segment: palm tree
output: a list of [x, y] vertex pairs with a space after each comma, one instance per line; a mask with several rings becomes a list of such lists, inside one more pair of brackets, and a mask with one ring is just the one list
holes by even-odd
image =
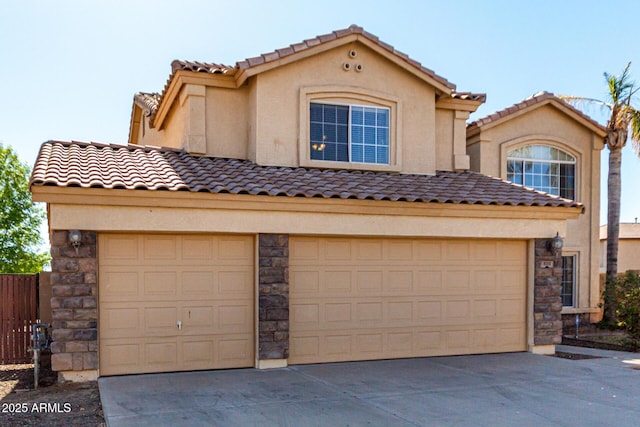
[[609, 324], [615, 320], [615, 309], [609, 296], [613, 294], [614, 282], [617, 276], [617, 267], [620, 215], [621, 181], [621, 170], [622, 150], [628, 139], [631, 139], [635, 153], [640, 155], [640, 111], [632, 105], [633, 97], [639, 89], [632, 80], [629, 72], [631, 63], [630, 61], [619, 76], [604, 73], [608, 88], [608, 101], [570, 96], [561, 97], [570, 103], [579, 105], [584, 103], [597, 104], [607, 109], [610, 113], [606, 128], [607, 132], [605, 141], [609, 151], [608, 185], [607, 242], [607, 258], [606, 281], [604, 301], [604, 312], [603, 323]]

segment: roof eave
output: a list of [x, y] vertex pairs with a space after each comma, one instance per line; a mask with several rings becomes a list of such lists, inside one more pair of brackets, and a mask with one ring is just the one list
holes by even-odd
[[564, 102], [553, 97], [549, 97], [519, 108], [514, 111], [494, 119], [490, 119], [491, 115], [477, 120], [470, 124], [467, 129], [467, 137], [472, 136], [478, 133], [482, 130], [487, 130], [516, 118], [529, 112], [547, 105], [550, 105], [567, 115], [603, 139], [606, 135], [606, 129], [593, 120], [589, 119], [582, 114], [576, 111]]
[[184, 85], [189, 84], [230, 88], [238, 88], [232, 75], [211, 74], [186, 70], [177, 70], [171, 76], [166, 89], [163, 93], [156, 112], [151, 117], [150, 125], [160, 131], [168, 114], [172, 106]]
[[387, 50], [371, 39], [364, 34], [354, 33], [332, 40], [323, 42], [319, 44], [283, 57], [257, 65], [250, 66], [247, 59], [238, 63], [239, 71], [235, 74], [237, 86], [241, 86], [250, 77], [318, 54], [353, 42], [358, 41], [405, 70], [429, 84], [441, 93], [449, 95], [455, 90], [455, 86], [445, 80], [441, 81], [431, 76], [416, 65], [417, 63], [406, 57], [400, 56], [396, 52]]

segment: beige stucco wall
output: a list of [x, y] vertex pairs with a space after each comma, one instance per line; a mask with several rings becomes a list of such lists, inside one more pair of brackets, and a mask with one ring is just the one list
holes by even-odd
[[[621, 223], [619, 230], [618, 265], [618, 272], [622, 273], [628, 270], [640, 270], [640, 224], [636, 223]], [[607, 225], [600, 226], [600, 273], [606, 273], [606, 249]]]
[[[467, 169], [464, 124], [469, 111], [477, 107], [478, 102], [436, 105], [437, 96], [447, 97], [437, 91], [428, 78], [411, 73], [362, 42], [355, 41], [336, 47], [327, 47], [316, 54], [307, 53], [295, 61], [269, 66], [257, 73], [253, 72], [237, 88], [235, 77], [181, 72], [165, 95], [161, 111], [171, 103], [165, 118], [159, 111], [155, 130], [145, 127], [145, 136], [138, 132], [138, 143], [180, 148], [196, 154], [248, 159], [263, 165], [350, 168], [370, 170], [385, 170], [408, 173], [433, 174], [437, 170]], [[308, 105], [313, 99], [334, 102], [382, 106], [391, 109], [391, 160], [389, 166], [310, 161], [308, 152]]]
[[[401, 111], [397, 118], [401, 134], [397, 136], [401, 151], [401, 171], [413, 173], [434, 173], [436, 168], [435, 155], [435, 89], [429, 85], [358, 42], [354, 42], [263, 73], [258, 76], [256, 98], [256, 136], [257, 140], [256, 159], [259, 164], [296, 166], [300, 163], [298, 159], [301, 109], [308, 109], [308, 105], [300, 105], [300, 91], [308, 87], [332, 86], [343, 89], [347, 96], [364, 91], [370, 92], [383, 99], [399, 100]], [[342, 69], [345, 62], [352, 65], [349, 71]], [[358, 53], [354, 59], [349, 56], [351, 49]], [[355, 71], [355, 65], [362, 65], [362, 72]]]
[[618, 266], [618, 271], [623, 272], [629, 270], [640, 270], [640, 238], [635, 239], [624, 239], [619, 241]]
[[98, 189], [66, 188], [37, 186], [32, 188], [34, 201], [48, 202], [50, 229], [81, 229], [99, 231], [138, 231], [313, 234], [328, 235], [487, 238], [503, 238], [526, 239], [553, 237], [557, 230], [564, 234], [566, 220], [580, 215], [580, 208], [561, 208], [400, 202], [387, 201], [328, 199], [178, 192], [156, 192]]
[[576, 199], [585, 205], [585, 212], [577, 219], [568, 221], [563, 251], [568, 255], [577, 255], [578, 271], [577, 291], [578, 295], [577, 307], [572, 309], [566, 308], [562, 311], [567, 313], [595, 311], [599, 300], [599, 280], [598, 275], [599, 253], [599, 239], [598, 226], [600, 203], [600, 156], [603, 140], [586, 127], [553, 106], [547, 104], [502, 122], [484, 129], [469, 139], [467, 149], [472, 158], [471, 169], [486, 174], [506, 179], [506, 159], [507, 151], [524, 145], [535, 144], [549, 145], [568, 152], [576, 157], [577, 161], [576, 175], [577, 185]]
[[453, 126], [455, 111], [451, 110], [437, 109], [436, 112], [436, 121], [437, 125], [436, 130], [436, 168], [439, 170], [451, 170], [454, 168], [453, 159], [453, 146], [452, 142], [454, 137]]
[[210, 87], [206, 88], [206, 120], [207, 154], [218, 157], [247, 159], [247, 155], [249, 136], [249, 97], [250, 91], [247, 85], [237, 89]]

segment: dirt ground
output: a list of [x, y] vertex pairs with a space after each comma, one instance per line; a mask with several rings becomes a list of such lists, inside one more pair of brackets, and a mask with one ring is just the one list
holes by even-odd
[[44, 357], [40, 377], [39, 388], [34, 390], [33, 364], [9, 365], [0, 365], [0, 426], [105, 426], [97, 382], [56, 384], [56, 375], [50, 370], [50, 364], [48, 358]]

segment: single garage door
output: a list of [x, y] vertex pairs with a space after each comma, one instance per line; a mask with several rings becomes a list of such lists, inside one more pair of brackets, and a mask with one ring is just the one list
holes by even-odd
[[526, 351], [526, 241], [486, 240], [392, 239], [292, 237], [290, 241], [290, 364], [411, 357], [519, 351]]
[[241, 367], [254, 366], [253, 236], [224, 235], [100, 234], [98, 243], [99, 257], [99, 353], [100, 375], [127, 374]]

